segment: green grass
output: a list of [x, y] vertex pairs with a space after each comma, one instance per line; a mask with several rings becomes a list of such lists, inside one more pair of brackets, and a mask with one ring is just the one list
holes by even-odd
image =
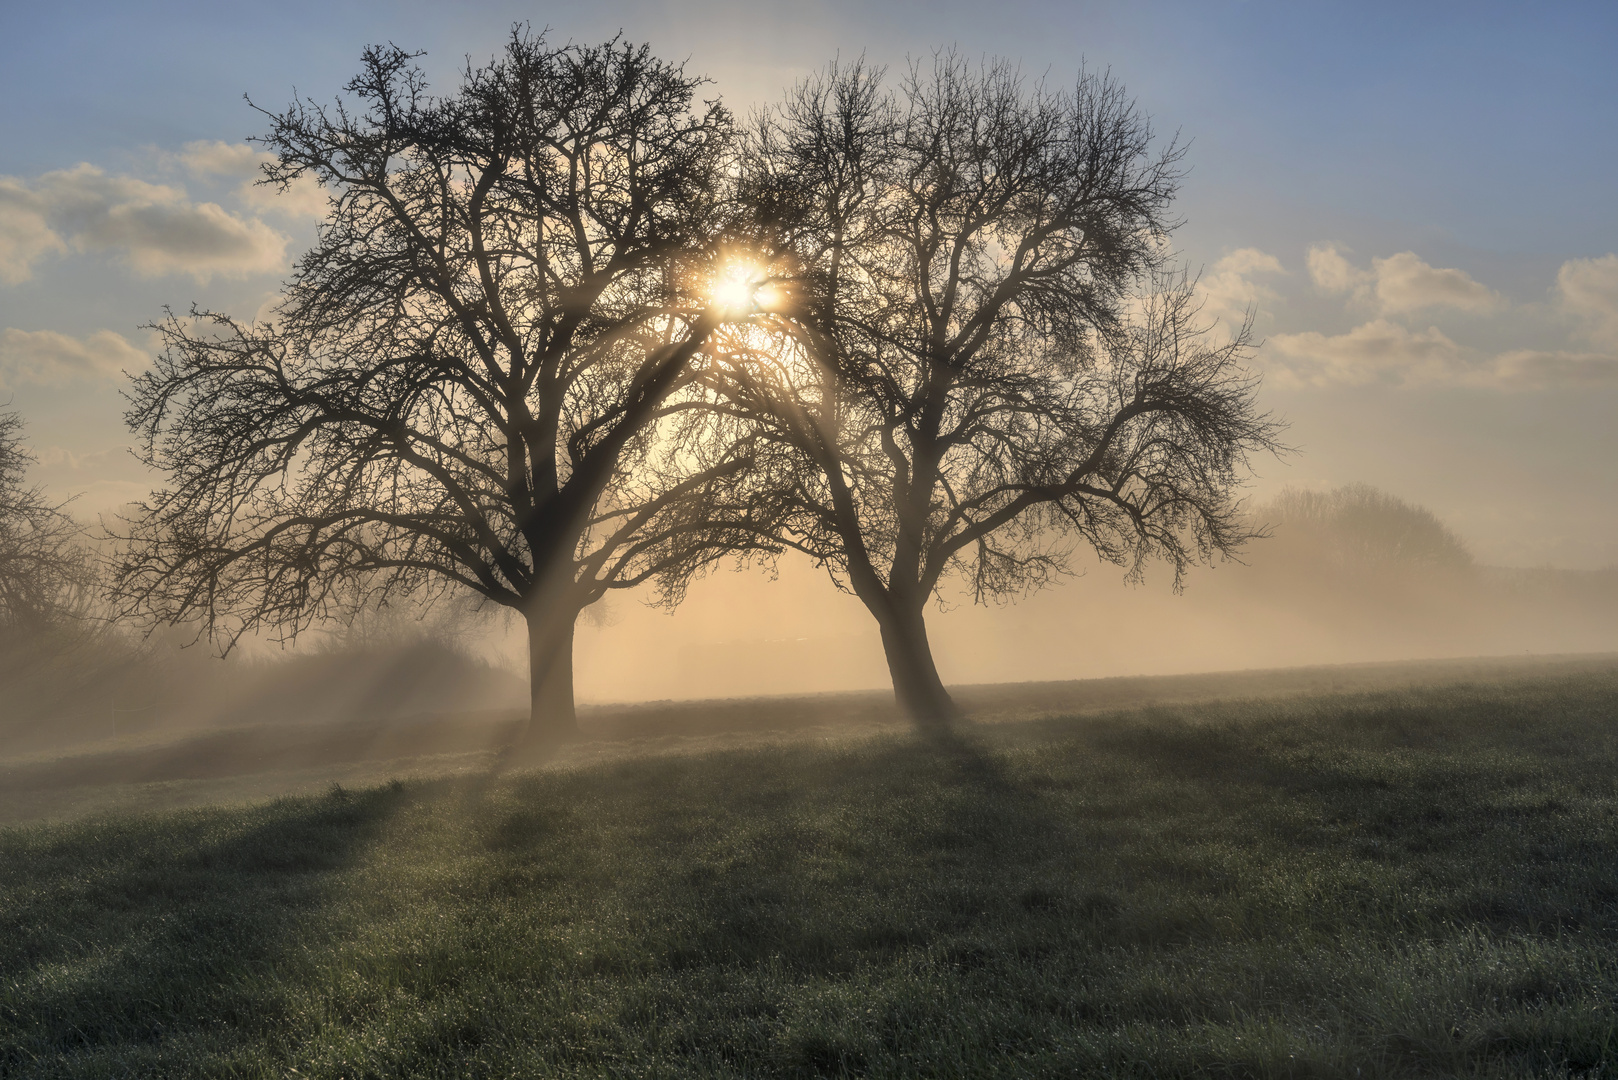
[[1545, 679], [1197, 706], [982, 726], [946, 746], [894, 734], [613, 761], [517, 775], [410, 781], [246, 807], [117, 816], [0, 831], [0, 1077], [786, 1076], [1618, 1076], [1618, 668]]

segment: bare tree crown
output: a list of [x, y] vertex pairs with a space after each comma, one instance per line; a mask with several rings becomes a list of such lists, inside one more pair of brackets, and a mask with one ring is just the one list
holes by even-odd
[[[717, 446], [703, 432], [690, 359], [712, 323], [687, 286], [704, 264], [730, 152], [732, 122], [722, 106], [695, 100], [701, 81], [625, 42], [555, 48], [520, 30], [493, 62], [467, 67], [456, 94], [432, 97], [412, 55], [393, 47], [369, 49], [346, 97], [327, 107], [304, 100], [269, 116], [267, 184], [314, 176], [331, 197], [317, 244], [300, 259], [271, 325], [251, 325], [205, 311], [161, 322], [164, 353], [135, 383], [128, 420], [143, 438], [143, 459], [170, 480], [132, 524], [119, 587], [127, 606], [175, 617], [198, 616], [229, 639], [262, 626], [296, 629], [365, 593], [462, 586], [509, 608], [581, 608], [603, 592], [700, 564], [712, 519], [689, 508], [700, 495], [714, 508], [746, 460], [745, 443]], [[676, 433], [688, 452], [662, 454]]]
[[27, 483], [27, 471], [35, 460], [23, 444], [23, 420], [15, 411], [0, 411], [0, 632], [27, 634], [65, 616], [80, 614], [93, 582], [92, 568], [82, 544], [82, 528], [66, 513], [65, 504], [49, 501], [41, 487]]
[[[1085, 73], [1068, 93], [1029, 86], [1003, 62], [976, 67], [948, 52], [909, 69], [894, 94], [861, 62], [806, 82], [757, 124], [747, 159], [761, 246], [782, 280], [782, 302], [754, 320], [753, 340], [735, 337], [737, 393], [811, 469], [784, 466], [796, 542], [854, 587], [929, 596], [951, 568], [965, 574], [979, 598], [1035, 585], [1064, 566], [1063, 535], [1137, 571], [1148, 556], [1165, 555], [1179, 573], [1193, 559], [1235, 549], [1244, 537], [1230, 497], [1247, 454], [1274, 445], [1274, 426], [1253, 408], [1253, 381], [1242, 368], [1248, 337], [1216, 345], [1197, 323], [1193, 284], [1162, 271], [1182, 151], [1174, 142], [1155, 152], [1149, 124], [1111, 78]], [[755, 336], [764, 326], [790, 336], [796, 352]]]
[[1069, 90], [1030, 83], [1001, 61], [975, 65], [950, 51], [909, 67], [892, 90], [864, 61], [829, 68], [739, 134], [722, 106], [697, 101], [698, 80], [625, 42], [555, 48], [519, 29], [494, 61], [465, 69], [455, 94], [432, 97], [411, 53], [373, 47], [341, 100], [269, 113], [270, 185], [315, 177], [330, 195], [330, 213], [267, 326], [200, 311], [159, 324], [165, 351], [135, 382], [128, 416], [147, 462], [170, 481], [130, 523], [117, 589], [126, 610], [200, 622], [229, 641], [263, 626], [294, 633], [314, 619], [397, 592], [462, 587], [528, 616], [534, 686], [551, 679], [571, 723], [571, 627], [578, 612], [609, 589], [654, 582], [673, 603], [692, 576], [723, 554], [798, 548], [821, 562], [877, 616], [902, 695], [918, 715], [948, 706], [926, 645], [921, 613], [948, 575], [963, 577], [979, 600], [1039, 586], [1084, 548], [1138, 572], [1149, 557], [1167, 558], [1178, 577], [1191, 562], [1235, 551], [1247, 536], [1233, 499], [1249, 454], [1275, 447], [1276, 426], [1256, 409], [1246, 330], [1220, 344], [1198, 323], [1192, 283], [1165, 271], [1181, 158], [1109, 76], [1083, 73]]

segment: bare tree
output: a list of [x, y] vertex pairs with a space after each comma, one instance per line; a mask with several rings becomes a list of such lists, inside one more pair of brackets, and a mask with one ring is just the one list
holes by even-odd
[[1255, 382], [1242, 370], [1248, 335], [1217, 345], [1197, 323], [1192, 283], [1160, 274], [1181, 156], [1175, 144], [1153, 153], [1149, 123], [1110, 78], [1084, 74], [1070, 93], [1029, 87], [1004, 63], [977, 68], [948, 52], [912, 69], [895, 96], [881, 89], [881, 74], [857, 63], [806, 82], [758, 123], [744, 171], [758, 218], [749, 320], [716, 340], [729, 361], [717, 368], [735, 410], [764, 429], [777, 452], [756, 475], [783, 502], [781, 542], [812, 555], [877, 618], [898, 701], [921, 723], [945, 722], [955, 713], [926, 640], [925, 609], [948, 575], [960, 575], [979, 601], [1036, 587], [1066, 570], [1078, 545], [1139, 575], [1147, 558], [1165, 557], [1178, 578], [1192, 562], [1235, 550], [1248, 535], [1232, 498], [1248, 453], [1274, 446], [1276, 427], [1254, 407]]
[[199, 618], [228, 648], [242, 634], [269, 628], [293, 635], [313, 621], [400, 594], [464, 588], [528, 620], [535, 736], [543, 739], [573, 731], [572, 642], [576, 614], [607, 592], [659, 578], [671, 600], [689, 573], [731, 543], [756, 544], [764, 531], [730, 495], [749, 463], [749, 436], [719, 442], [692, 359], [719, 318], [689, 286], [706, 273], [732, 142], [732, 122], [720, 104], [695, 100], [702, 81], [628, 43], [554, 48], [519, 28], [499, 58], [467, 71], [453, 96], [431, 97], [412, 55], [393, 47], [369, 49], [345, 99], [326, 107], [304, 100], [269, 118], [267, 183], [283, 186], [312, 175], [331, 193], [318, 244], [299, 260], [270, 326], [203, 312], [162, 321], [163, 355], [135, 381], [127, 420], [143, 439], [143, 458], [168, 481], [130, 521], [118, 592], [125, 608], [173, 622]]
[[[35, 462], [22, 443], [23, 421], [14, 411], [0, 411], [0, 722], [32, 721], [29, 731], [40, 732], [42, 723], [59, 716], [107, 678], [125, 673], [127, 652], [97, 611], [98, 583], [95, 564], [82, 527], [66, 512], [66, 503], [49, 499], [41, 487], [27, 483], [27, 470]], [[17, 739], [19, 729], [6, 728], [4, 738]]]
[[91, 565], [81, 541], [82, 529], [65, 511], [65, 503], [52, 503], [40, 487], [27, 485], [27, 469], [35, 462], [22, 443], [23, 419], [14, 411], [0, 411], [0, 631], [19, 638], [38, 634], [43, 628], [64, 618], [82, 616], [92, 581]]
[[1470, 569], [1474, 560], [1464, 541], [1427, 508], [1408, 503], [1366, 484], [1355, 483], [1326, 492], [1284, 489], [1260, 514], [1286, 536], [1292, 548], [1309, 550], [1312, 557], [1333, 569], [1383, 577], [1403, 571], [1419, 574]]

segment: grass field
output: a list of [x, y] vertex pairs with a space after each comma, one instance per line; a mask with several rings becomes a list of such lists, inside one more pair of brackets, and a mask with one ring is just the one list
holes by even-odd
[[943, 743], [920, 740], [883, 722], [727, 746], [698, 742], [631, 752], [587, 751], [544, 770], [496, 774], [482, 768], [240, 806], [115, 813], [0, 830], [0, 1077], [787, 1076], [1618, 1076], [1618, 663], [1608, 660], [1457, 682], [1071, 710], [1025, 701]]

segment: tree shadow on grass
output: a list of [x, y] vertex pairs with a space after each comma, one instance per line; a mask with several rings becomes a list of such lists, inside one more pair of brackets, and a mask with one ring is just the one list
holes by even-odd
[[[548, 868], [548, 879], [566, 865], [572, 881], [598, 881], [610, 895], [586, 903], [580, 917], [598, 917], [602, 902], [638, 915], [657, 963], [672, 971], [773, 964], [806, 976], [850, 971], [869, 960], [936, 953], [940, 963], [976, 962], [983, 948], [972, 941], [975, 925], [1066, 903], [1056, 887], [1037, 878], [1027, 865], [1070, 846], [1037, 792], [1015, 782], [970, 730], [919, 736], [885, 737], [847, 749], [773, 747], [688, 760], [673, 758], [616, 764], [588, 777], [533, 776], [513, 781], [511, 802], [484, 822], [483, 835], [498, 862]], [[614, 838], [584, 865], [568, 838], [579, 823], [564, 807], [587, 800], [591, 826]]]
[[[586, 985], [634, 985], [621, 1004], [620, 1023], [677, 1058], [747, 1075], [840, 1075], [873, 1068], [875, 1050], [841, 1029], [846, 1017], [814, 1019], [814, 996], [902, 969], [948, 983], [967, 978], [993, 983], [997, 966], [1030, 962], [1042, 932], [1028, 923], [1106, 917], [1107, 908], [1041, 874], [1039, 848], [1067, 849], [1038, 795], [1014, 782], [970, 732], [945, 737], [888, 736], [843, 747], [769, 747], [687, 759], [623, 762], [578, 775], [539, 774], [514, 779], [486, 809], [481, 831], [493, 871], [482, 884], [506, 904], [543, 894], [551, 932], [565, 942], [562, 976]], [[873, 1038], [896, 1053], [927, 1053], [913, 1043], [930, 1035], [896, 1030]], [[771, 1047], [747, 1046], [760, 1031], [773, 1033]]]
[[[1532, 762], [1485, 767], [1497, 745], [1572, 746], [1555, 731], [1528, 738], [1504, 712], [1495, 734], [1463, 698], [1448, 717], [1432, 702], [1387, 699], [1333, 724], [1276, 712], [1231, 723], [1188, 722], [1171, 713], [1043, 724], [1024, 732], [966, 727], [946, 738], [884, 737], [850, 746], [781, 747], [614, 765], [578, 775], [516, 778], [482, 831], [514, 898], [530, 890], [567, 890], [573, 979], [634, 983], [618, 1021], [669, 1053], [744, 1074], [797, 1075], [971, 1071], [952, 1052], [1054, 1056], [1030, 1075], [1098, 1068], [1183, 1072], [1352, 1075], [1402, 1038], [1399, 1061], [1443, 1069], [1519, 1052], [1577, 1064], [1602, 1051], [1602, 1015], [1583, 1010], [1590, 958], [1555, 936], [1566, 928], [1611, 940], [1610, 897], [1618, 840], [1567, 820], [1541, 794], [1546, 771]], [[1421, 955], [1481, 988], [1476, 1000], [1422, 972]], [[1447, 1034], [1455, 1009], [1478, 1012], [1475, 1037]], [[1467, 729], [1471, 748], [1452, 762], [1447, 743]], [[584, 853], [569, 839], [586, 826], [596, 845]], [[1607, 766], [1588, 761], [1581, 784]], [[1584, 966], [1554, 974], [1568, 956]], [[1342, 1014], [1366, 1010], [1345, 1029]]]
[[313, 952], [345, 929], [333, 924], [330, 908], [338, 875], [354, 864], [405, 796], [398, 784], [353, 794], [335, 786], [325, 797], [282, 800], [246, 811], [205, 811], [150, 817], [93, 819], [71, 826], [0, 834], [0, 986], [0, 1075], [119, 1074], [207, 1074], [207, 1061], [226, 1057], [246, 1043], [274, 1043], [286, 1018], [285, 989], [298, 981]]
[[[1569, 1020], [1591, 965], [1556, 974], [1578, 942], [1533, 952], [1548, 936], [1502, 908], [1482, 923], [1463, 904], [1512, 881], [1533, 913], [1549, 910], [1525, 872], [1588, 871], [1584, 896], [1618, 859], [1611, 828], [1559, 818], [1545, 763], [1568, 766], [1586, 788], [1611, 767], [1612, 747], [1575, 759], [1564, 731], [1528, 741], [1504, 712], [1498, 739], [1470, 701], [1451, 717], [1375, 709], [1295, 735], [1296, 717], [1191, 724], [1166, 713], [1028, 728], [966, 727], [940, 740], [910, 735], [655, 757], [214, 811], [0, 834], [0, 1075], [221, 1075], [236, 1060], [336, 1073], [353, 1046], [368, 1047], [378, 1076], [454, 1071], [471, 1055], [509, 1071], [599, 1073], [799, 1075], [954, 1073], [1214, 1072], [1295, 1075], [1307, 1050], [1331, 1076], [1379, 1059], [1382, 1035], [1403, 1032], [1433, 1071], [1505, 1046], [1571, 1061], [1595, 1046], [1603, 1016], [1584, 1008], [1588, 1032]], [[1479, 1022], [1470, 1050], [1451, 1047], [1443, 986], [1396, 981], [1423, 977], [1409, 951], [1441, 961], [1493, 995], [1538, 1010]], [[340, 903], [357, 861], [386, 828], [388, 871], [435, 882], [402, 910]], [[1378, 821], [1399, 836], [1453, 844], [1481, 826], [1481, 840], [1450, 854], [1401, 849], [1397, 866], [1359, 846]], [[1391, 985], [1415, 1004], [1369, 1033], [1327, 1034], [1341, 1001], [1376, 1016]], [[1389, 868], [1358, 900], [1333, 893], [1360, 872]], [[359, 966], [333, 985], [332, 952], [350, 948]], [[431, 952], [426, 965], [391, 964], [390, 948]], [[1539, 762], [1487, 764], [1507, 742]], [[1450, 761], [1444, 739], [1470, 729], [1472, 749]], [[1218, 1041], [1270, 1031], [1267, 1051]], [[402, 838], [401, 800], [411, 800], [408, 821], [437, 831]], [[383, 921], [374, 940], [351, 924], [370, 909]], [[1577, 937], [1608, 941], [1612, 933], [1589, 921]], [[1496, 952], [1477, 926], [1513, 939]]]

